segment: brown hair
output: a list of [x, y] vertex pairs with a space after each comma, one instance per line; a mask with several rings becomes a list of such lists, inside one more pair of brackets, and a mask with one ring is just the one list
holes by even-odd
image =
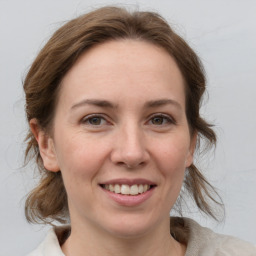
[[[150, 42], [165, 49], [175, 60], [185, 80], [186, 86], [186, 113], [191, 133], [198, 132], [198, 145], [202, 137], [211, 145], [215, 144], [216, 136], [210, 125], [200, 117], [199, 111], [201, 99], [206, 86], [204, 71], [200, 61], [195, 53], [181, 37], [176, 34], [159, 14], [148, 12], [130, 12], [125, 9], [116, 7], [104, 7], [81, 16], [68, 22], [55, 32], [51, 38], [38, 55], [31, 67], [24, 81], [24, 89], [26, 96], [26, 112], [28, 121], [35, 117], [41, 129], [49, 131], [54, 114], [60, 84], [64, 76], [76, 61], [80, 55], [95, 45], [111, 40], [132, 39]], [[41, 177], [38, 185], [27, 197], [25, 209], [27, 221], [49, 223], [54, 220], [61, 222], [66, 222], [68, 217], [67, 197], [61, 174], [48, 171], [44, 168], [37, 142], [30, 130], [27, 137], [26, 159], [36, 158]], [[215, 214], [210, 205], [210, 201], [218, 203], [215, 199], [215, 190], [196, 167], [193, 163], [189, 168], [185, 177], [184, 186], [192, 197], [200, 210], [215, 218]]]

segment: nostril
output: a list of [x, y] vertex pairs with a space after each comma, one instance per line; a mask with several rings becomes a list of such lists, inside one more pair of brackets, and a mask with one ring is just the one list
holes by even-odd
[[142, 148], [139, 150], [135, 148], [133, 149], [129, 149], [122, 147], [118, 144], [112, 151], [110, 157], [112, 162], [117, 165], [121, 167], [121, 166], [128, 169], [132, 169], [144, 166], [149, 160], [150, 156], [148, 152]]
[[133, 169], [144, 166], [145, 164], [145, 162], [133, 163], [118, 162], [117, 165], [122, 166], [128, 169]]

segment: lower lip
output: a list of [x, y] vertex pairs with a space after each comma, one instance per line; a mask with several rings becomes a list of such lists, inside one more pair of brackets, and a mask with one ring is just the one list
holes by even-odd
[[155, 188], [156, 187], [154, 187], [147, 191], [141, 194], [135, 195], [128, 195], [118, 194], [105, 189], [101, 187], [104, 192], [114, 201], [120, 205], [125, 206], [136, 206], [141, 204], [151, 197]]

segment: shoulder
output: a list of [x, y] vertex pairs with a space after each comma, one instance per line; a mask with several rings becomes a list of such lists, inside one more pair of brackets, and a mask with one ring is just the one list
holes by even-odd
[[250, 243], [246, 242], [234, 237], [220, 234], [214, 232], [208, 228], [200, 226], [199, 224], [194, 221], [190, 219], [184, 218], [184, 226], [188, 229], [188, 234], [187, 251], [186, 256], [191, 256], [195, 255], [206, 256], [256, 256], [256, 247]]
[[49, 230], [45, 238], [41, 244], [33, 251], [29, 254], [26, 256], [64, 256], [64, 255], [61, 249], [59, 241], [59, 234], [61, 237], [61, 234], [66, 234], [69, 229], [69, 227], [65, 226], [67, 227], [54, 227]]

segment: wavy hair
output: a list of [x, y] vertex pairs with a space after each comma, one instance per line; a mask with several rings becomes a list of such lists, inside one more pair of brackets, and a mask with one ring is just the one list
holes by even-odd
[[[207, 142], [208, 148], [216, 143], [216, 136], [210, 124], [201, 117], [199, 112], [203, 94], [206, 88], [206, 81], [203, 67], [197, 55], [190, 47], [168, 24], [159, 14], [151, 12], [129, 11], [124, 8], [114, 7], [103, 7], [74, 19], [68, 22], [56, 31], [40, 52], [32, 64], [23, 84], [26, 97], [26, 114], [28, 123], [32, 118], [36, 118], [40, 128], [49, 131], [51, 127], [62, 79], [82, 54], [94, 46], [112, 40], [132, 39], [148, 42], [163, 48], [174, 58], [185, 80], [186, 113], [191, 133], [198, 132], [198, 146], [202, 139]], [[63, 182], [61, 172], [53, 173], [44, 168], [38, 145], [31, 131], [29, 129], [26, 139], [27, 146], [25, 154], [25, 161], [36, 159], [41, 178], [37, 186], [31, 191], [26, 200], [25, 209], [26, 218], [30, 222], [36, 222], [51, 223], [52, 221], [67, 222], [69, 215], [67, 201], [67, 196]], [[192, 197], [198, 208], [206, 214], [216, 218], [214, 210], [211, 206], [212, 202], [221, 205], [215, 198], [217, 194], [215, 190], [193, 163], [187, 170], [184, 182], [184, 187]]]

